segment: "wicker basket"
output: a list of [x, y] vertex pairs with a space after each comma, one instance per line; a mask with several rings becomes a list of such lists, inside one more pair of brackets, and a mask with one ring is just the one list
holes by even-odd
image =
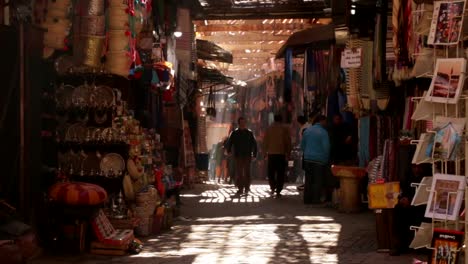
[[109, 7], [115, 7], [124, 8], [124, 9], [128, 7], [128, 0], [111, 0], [107, 1], [109, 2]]
[[146, 218], [142, 218], [139, 224], [136, 228], [136, 233], [141, 236], [148, 236], [151, 234], [152, 230], [152, 224], [153, 220], [152, 217], [148, 217]]
[[125, 35], [125, 31], [123, 30], [111, 30], [108, 32], [109, 36], [109, 43], [108, 45], [109, 51], [114, 52], [118, 52], [127, 51], [129, 47], [129, 36]]
[[108, 10], [108, 14], [110, 19], [114, 18], [115, 17], [127, 16], [128, 18], [128, 12], [127, 14], [126, 10], [128, 7], [121, 8], [123, 7], [109, 7]]
[[152, 202], [156, 202], [157, 194], [157, 193], [156, 189], [152, 188], [150, 188], [149, 191], [145, 192], [141, 192], [137, 194], [136, 199], [137, 204], [140, 203], [144, 203], [149, 201]]
[[86, 10], [86, 14], [89, 16], [99, 16], [104, 15], [104, 2], [106, 1], [100, 0], [87, 0], [89, 1], [84, 1], [84, 10]]
[[150, 204], [152, 203], [147, 203], [143, 204], [140, 204], [136, 206], [134, 212], [136, 216], [141, 218], [148, 217], [154, 213], [156, 207], [156, 203]]
[[132, 63], [131, 59], [128, 55], [127, 52], [108, 52], [107, 54], [107, 58], [105, 66], [105, 69], [110, 73], [118, 75], [125, 77], [127, 77], [129, 74], [130, 67]]
[[129, 26], [129, 16], [126, 14], [122, 15], [117, 15], [109, 18], [109, 29], [112, 30], [127, 30]]
[[75, 56], [75, 61], [80, 65], [84, 65], [92, 67], [101, 67], [101, 59], [103, 52], [105, 41], [105, 37], [95, 36], [78, 36], [78, 45], [74, 54]]
[[80, 17], [80, 33], [84, 35], [103, 36], [105, 35], [105, 16], [82, 16], [84, 17]]

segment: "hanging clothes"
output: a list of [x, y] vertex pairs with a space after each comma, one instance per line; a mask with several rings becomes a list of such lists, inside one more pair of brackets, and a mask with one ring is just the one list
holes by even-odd
[[370, 160], [369, 148], [370, 126], [370, 117], [368, 116], [366, 117], [361, 117], [359, 120], [359, 149], [358, 153], [359, 159], [359, 166], [362, 167], [366, 167], [368, 163]]
[[292, 98], [292, 91], [293, 71], [293, 52], [291, 48], [287, 48], [285, 54], [285, 58], [284, 87], [284, 101], [288, 103], [291, 102]]

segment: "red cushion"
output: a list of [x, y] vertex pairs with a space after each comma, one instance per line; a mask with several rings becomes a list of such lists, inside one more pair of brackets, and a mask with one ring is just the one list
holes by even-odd
[[69, 205], [98, 205], [102, 203], [107, 200], [107, 192], [101, 187], [97, 185], [79, 182], [65, 182], [54, 184], [49, 190], [49, 197], [53, 200], [57, 202], [62, 203]]
[[97, 216], [93, 219], [92, 224], [93, 229], [95, 234], [98, 239], [98, 241], [104, 244], [111, 245], [119, 246], [124, 245], [128, 245], [132, 241], [134, 237], [133, 230], [129, 229], [114, 229], [114, 228], [102, 210], [100, 210]]

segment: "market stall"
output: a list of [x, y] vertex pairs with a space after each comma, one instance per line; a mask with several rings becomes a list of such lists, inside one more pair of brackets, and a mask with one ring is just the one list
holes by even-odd
[[[41, 237], [46, 247], [54, 252], [68, 251], [81, 253], [88, 250], [93, 254], [120, 255], [141, 251], [141, 242], [135, 238], [159, 233], [171, 226], [173, 216], [178, 214], [178, 191], [185, 181], [188, 168], [195, 166], [189, 128], [183, 126], [183, 115], [173, 116], [178, 111], [167, 111], [170, 106], [175, 104], [176, 80], [174, 65], [177, 61], [170, 62], [166, 59], [174, 50], [172, 34], [176, 27], [175, 18], [176, 2], [158, 1], [110, 1], [81, 0], [77, 1], [35, 1], [32, 22], [45, 31], [41, 47], [44, 66], [54, 72], [47, 76], [49, 85], [42, 93], [43, 106], [41, 116], [43, 150], [43, 184], [44, 202], [40, 203], [47, 218], [40, 220]], [[181, 133], [168, 133], [171, 127]], [[185, 144], [178, 144], [183, 136]]]

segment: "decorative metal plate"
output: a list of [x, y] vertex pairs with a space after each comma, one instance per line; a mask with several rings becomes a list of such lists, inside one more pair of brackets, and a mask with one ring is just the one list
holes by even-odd
[[105, 175], [114, 174], [120, 173], [124, 171], [125, 167], [125, 162], [121, 155], [120, 155], [116, 153], [109, 153], [102, 158], [100, 165], [101, 170]]

